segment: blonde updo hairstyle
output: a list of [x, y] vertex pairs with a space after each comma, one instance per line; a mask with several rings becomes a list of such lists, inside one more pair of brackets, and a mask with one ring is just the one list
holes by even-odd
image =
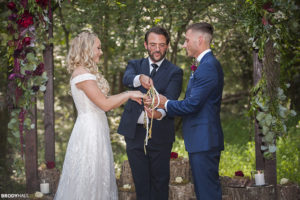
[[87, 69], [91, 73], [95, 74], [99, 71], [96, 64], [93, 60], [94, 53], [93, 50], [93, 46], [95, 41], [98, 37], [94, 34], [89, 32], [82, 32], [76, 37], [71, 41], [69, 52], [67, 56], [67, 68], [69, 73], [73, 73], [74, 70], [78, 67], [83, 67]]
[[96, 38], [98, 38], [95, 34], [88, 32], [82, 32], [76, 37], [72, 40], [67, 58], [67, 68], [70, 74], [72, 74], [74, 70], [78, 67], [83, 67], [89, 72], [95, 75], [97, 80], [98, 85], [101, 91], [106, 95], [109, 93], [110, 88], [108, 82], [98, 70], [97, 64], [94, 62], [93, 57], [94, 57], [93, 46]]

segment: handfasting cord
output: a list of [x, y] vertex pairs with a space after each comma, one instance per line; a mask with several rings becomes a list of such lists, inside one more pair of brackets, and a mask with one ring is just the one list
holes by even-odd
[[[145, 110], [145, 119], [144, 121], [146, 125], [146, 134], [144, 147], [145, 155], [146, 153], [146, 147], [148, 144], [148, 139], [151, 139], [152, 135], [152, 128], [153, 120], [154, 110], [158, 107], [160, 103], [159, 94], [155, 88], [154, 86], [151, 86], [147, 92], [147, 94], [145, 95], [149, 96], [152, 100], [151, 106], [150, 104], [149, 107], [152, 111], [151, 121], [150, 124], [150, 128], [149, 125], [149, 119], [147, 115], [147, 113]], [[157, 99], [157, 103], [155, 106], [155, 96]]]

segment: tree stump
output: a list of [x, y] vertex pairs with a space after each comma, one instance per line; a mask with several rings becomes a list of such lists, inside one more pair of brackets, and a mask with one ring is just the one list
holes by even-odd
[[38, 170], [39, 177], [40, 181], [43, 180], [44, 180], [49, 183], [50, 187], [50, 192], [49, 196], [54, 196], [57, 190], [58, 185], [60, 177], [60, 173], [58, 169], [52, 168], [54, 169], [48, 169]]
[[119, 184], [120, 182], [120, 187], [121, 187], [126, 184], [128, 184], [132, 186], [134, 186], [134, 183], [131, 170], [129, 163], [128, 159], [127, 161], [126, 159], [123, 163], [121, 171], [120, 179]]
[[290, 185], [277, 185], [277, 192], [278, 200], [300, 200], [299, 194], [299, 190], [300, 190], [298, 186], [294, 184]]
[[123, 191], [119, 190], [118, 194], [119, 198], [119, 200], [136, 200], [136, 195], [135, 191]]
[[190, 200], [190, 199], [195, 197], [194, 189], [194, 185], [192, 183], [188, 183], [186, 184], [181, 184], [173, 185], [169, 185], [169, 200]]
[[182, 178], [184, 182], [190, 182], [191, 178], [191, 171], [188, 159], [186, 158], [178, 158], [176, 159], [171, 159], [170, 164], [170, 183], [174, 183], [176, 179], [176, 177], [180, 177]]
[[229, 199], [236, 200], [274, 200], [275, 198], [275, 189], [273, 185], [268, 185], [270, 186], [252, 187], [239, 188], [229, 187], [227, 188]]

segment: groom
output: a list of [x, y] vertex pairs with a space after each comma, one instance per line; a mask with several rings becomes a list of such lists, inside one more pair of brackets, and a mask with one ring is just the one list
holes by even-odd
[[[175, 115], [183, 117], [183, 133], [186, 149], [188, 151], [194, 182], [196, 195], [198, 200], [222, 200], [221, 188], [218, 174], [219, 166], [220, 154], [224, 147], [224, 142], [220, 119], [220, 108], [224, 81], [223, 72], [220, 64], [211, 51], [210, 46], [213, 34], [213, 27], [207, 23], [196, 23], [187, 27], [185, 42], [183, 46], [186, 50], [189, 57], [194, 57], [200, 63], [195, 71], [191, 73], [191, 76], [187, 87], [185, 99], [181, 101], [169, 100], [160, 94], [160, 107], [167, 111], [167, 116], [173, 117]], [[144, 104], [149, 104], [149, 99]], [[148, 109], [147, 112], [152, 113]]]
[[[133, 101], [129, 100], [125, 106], [118, 130], [119, 133], [125, 136], [127, 154], [133, 177], [136, 192], [137, 200], [168, 200], [168, 189], [170, 174], [170, 155], [173, 143], [175, 139], [174, 121], [173, 117], [168, 117], [163, 109], [154, 110], [154, 117], [152, 129], [152, 136], [144, 150], [144, 142], [146, 135], [146, 131], [144, 123], [144, 107]], [[144, 44], [145, 48], [148, 52], [149, 57], [136, 60], [129, 61], [123, 79], [123, 84], [132, 89], [139, 90], [145, 94], [152, 84], [159, 93], [164, 95], [169, 99], [177, 99], [181, 93], [182, 79], [183, 71], [165, 58], [166, 53], [169, 45], [170, 38], [166, 30], [160, 27], [153, 27], [146, 32]]]

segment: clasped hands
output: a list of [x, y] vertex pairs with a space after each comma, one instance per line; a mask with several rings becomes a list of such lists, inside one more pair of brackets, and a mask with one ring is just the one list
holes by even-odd
[[[156, 119], [160, 119], [162, 115], [161, 112], [158, 111], [154, 109], [153, 111], [150, 107], [152, 104], [156, 106], [157, 105], [157, 108], [159, 108], [163, 109], [166, 101], [168, 100], [166, 97], [160, 94], [159, 97], [157, 97], [156, 96], [153, 103], [153, 99], [148, 96], [147, 95], [145, 99], [144, 97], [144, 107], [148, 117]], [[153, 84], [153, 80], [148, 76], [141, 74], [139, 79], [141, 84], [145, 89], [149, 90]], [[159, 106], [158, 103], [158, 98], [159, 98]]]

